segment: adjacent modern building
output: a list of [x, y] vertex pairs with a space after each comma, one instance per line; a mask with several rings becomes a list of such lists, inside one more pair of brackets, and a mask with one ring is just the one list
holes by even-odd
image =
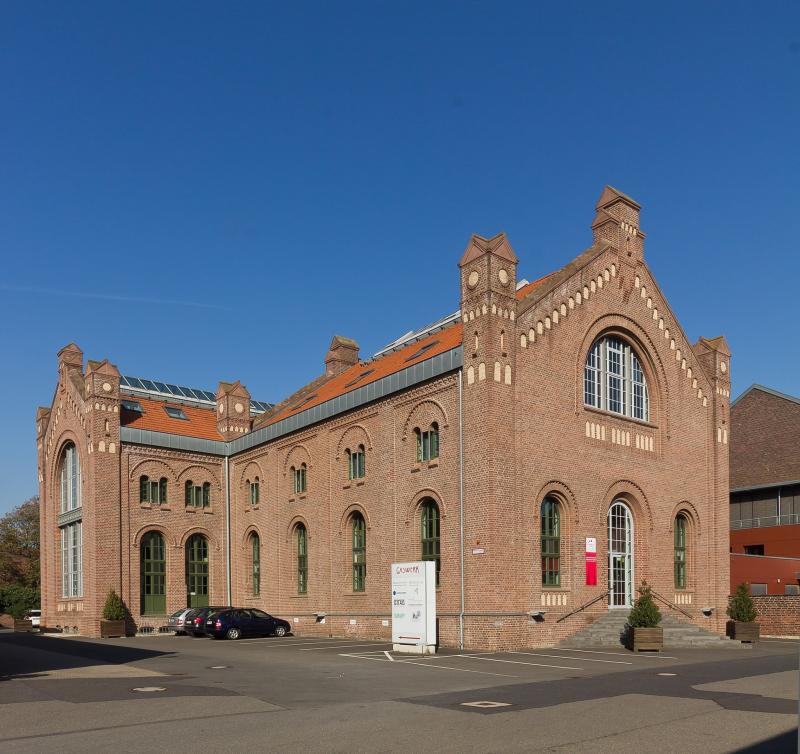
[[731, 404], [730, 480], [731, 492], [731, 588], [742, 582], [749, 583], [753, 594], [785, 595], [800, 595], [800, 399], [760, 385], [752, 385]]
[[653, 586], [665, 610], [678, 606], [704, 627], [722, 632], [729, 585], [729, 440], [730, 353], [723, 337], [689, 340], [645, 262], [639, 203], [607, 186], [596, 205], [591, 246], [553, 273], [529, 283], [518, 275], [518, 258], [505, 234], [471, 237], [458, 262], [459, 302], [442, 297], [441, 309], [455, 313], [394, 341], [373, 356], [362, 356], [354, 340], [334, 336], [320, 377], [274, 405], [253, 400], [240, 382], [221, 382], [214, 393], [122, 374], [109, 360], [86, 361], [78, 345], [69, 344], [58, 353], [58, 379], [53, 402], [36, 413], [41, 504], [43, 622], [95, 635], [108, 589], [120, 592], [139, 627], [163, 625], [166, 615], [184, 605], [233, 604], [258, 607], [291, 620], [298, 633], [389, 638], [391, 614], [390, 563], [426, 559], [436, 563], [438, 631], [441, 644], [497, 648], [544, 645], [569, 636], [603, 611], [628, 609], [643, 578]]

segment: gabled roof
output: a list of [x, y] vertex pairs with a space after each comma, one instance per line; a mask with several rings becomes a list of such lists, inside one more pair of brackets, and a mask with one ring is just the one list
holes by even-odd
[[620, 199], [632, 205], [637, 209], [641, 209], [641, 206], [633, 199], [629, 196], [609, 185], [606, 185], [603, 190], [599, 199], [596, 205], [596, 209], [600, 209], [605, 207], [617, 200]]
[[486, 253], [491, 252], [501, 258], [505, 259], [511, 263], [517, 263], [518, 260], [516, 255], [509, 243], [505, 232], [501, 232], [488, 239], [476, 234], [472, 235], [458, 265], [463, 266]]
[[462, 324], [458, 322], [408, 345], [367, 362], [361, 362], [319, 384], [312, 390], [302, 389], [297, 393], [300, 397], [274, 413], [257, 422], [257, 426], [266, 426], [366, 385], [420, 362], [455, 348], [462, 344]]
[[[128, 410], [122, 405], [120, 415], [120, 426], [212, 440], [224, 440], [217, 430], [216, 414], [213, 408], [209, 408], [153, 399], [136, 396], [129, 399], [139, 403], [144, 413]], [[186, 416], [186, 420], [169, 417], [164, 408], [170, 405], [180, 406]]]
[[528, 283], [517, 290], [516, 295], [517, 299], [520, 300], [524, 298], [538, 288], [554, 275], [558, 271], [554, 271], [533, 281]]
[[731, 408], [752, 391], [760, 391], [769, 395], [776, 397], [798, 404], [800, 404], [800, 398], [786, 394], [756, 383], [754, 383], [745, 390], [735, 399], [731, 403]]

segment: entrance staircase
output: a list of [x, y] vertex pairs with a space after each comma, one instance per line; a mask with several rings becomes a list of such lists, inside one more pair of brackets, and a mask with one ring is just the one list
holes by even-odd
[[[629, 610], [611, 610], [558, 645], [567, 648], [610, 647], [619, 647], [624, 645], [625, 629]], [[711, 648], [742, 648], [742, 644], [718, 635], [677, 617], [662, 612], [662, 620], [660, 624], [663, 630], [665, 648], [706, 647]]]

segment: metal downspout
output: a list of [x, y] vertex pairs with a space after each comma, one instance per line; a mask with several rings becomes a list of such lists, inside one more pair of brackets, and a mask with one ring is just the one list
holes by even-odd
[[226, 532], [226, 581], [227, 605], [232, 605], [232, 588], [231, 565], [231, 526], [230, 503], [229, 457], [226, 455], [224, 460], [225, 482], [225, 510]]
[[460, 601], [459, 624], [459, 648], [464, 650], [464, 626], [465, 604], [465, 565], [464, 540], [465, 536], [464, 517], [464, 463], [463, 440], [463, 369], [459, 369], [458, 374], [459, 457], [459, 496], [460, 518]]

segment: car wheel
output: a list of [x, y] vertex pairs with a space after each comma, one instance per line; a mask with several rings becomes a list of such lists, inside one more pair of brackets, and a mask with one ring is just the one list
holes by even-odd
[[235, 640], [240, 638], [240, 631], [237, 627], [233, 627], [228, 629], [226, 636], [228, 639]]
[[275, 628], [274, 635], [277, 637], [282, 637], [286, 635], [286, 628], [283, 626], [278, 626]]

